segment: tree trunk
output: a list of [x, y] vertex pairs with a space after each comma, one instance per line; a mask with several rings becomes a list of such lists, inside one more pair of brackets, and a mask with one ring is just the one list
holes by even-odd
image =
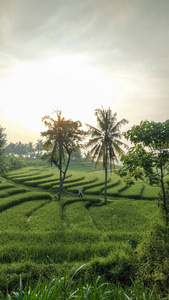
[[107, 201], [107, 165], [105, 168], [105, 198], [104, 203], [108, 202]]
[[[70, 157], [71, 155], [72, 154], [68, 153], [68, 157], [66, 165], [65, 170], [63, 173], [62, 183], [63, 182], [64, 184], [65, 177], [66, 179], [66, 175], [69, 165], [70, 161]], [[61, 185], [63, 186], [63, 184]]]
[[166, 222], [168, 225], [168, 210], [166, 200], [166, 196], [164, 184], [163, 175], [163, 171], [161, 166], [161, 181], [160, 179], [161, 183], [162, 192], [163, 200], [163, 207], [165, 212]]
[[60, 142], [59, 149], [59, 163], [60, 177], [59, 193], [59, 200], [61, 200], [62, 188], [63, 184], [62, 179], [62, 153], [61, 144]]

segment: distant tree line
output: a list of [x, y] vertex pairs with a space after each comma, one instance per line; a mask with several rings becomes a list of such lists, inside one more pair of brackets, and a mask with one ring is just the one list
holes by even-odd
[[11, 143], [7, 144], [7, 136], [5, 132], [5, 128], [3, 128], [0, 124], [0, 175], [3, 175], [5, 172], [27, 166], [34, 165], [38, 163], [39, 164], [43, 151], [43, 144], [42, 140], [38, 140], [37, 143], [33, 144], [32, 142], [26, 143], [19, 142], [15, 143]]
[[36, 144], [34, 144], [31, 142], [27, 143], [23, 143], [19, 141], [20, 142], [14, 143], [9, 143], [5, 148], [5, 152], [9, 154], [19, 156], [33, 158], [40, 158], [43, 152], [43, 142], [42, 140], [38, 140]]
[[[31, 142], [27, 143], [23, 143], [20, 141], [15, 143], [9, 142], [11, 143], [7, 143], [7, 136], [5, 132], [5, 128], [3, 128], [0, 124], [0, 175], [4, 175], [6, 173], [5, 172], [13, 170], [32, 165], [41, 165], [48, 164], [48, 160], [46, 160], [45, 149], [45, 144], [42, 139], [37, 140], [36, 144]], [[80, 148], [79, 148], [73, 153], [71, 158], [74, 160], [78, 160], [82, 158], [82, 156]]]

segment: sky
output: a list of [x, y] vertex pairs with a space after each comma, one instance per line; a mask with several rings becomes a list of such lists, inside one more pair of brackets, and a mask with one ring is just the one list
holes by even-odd
[[5, 128], [8, 142], [36, 142], [40, 137], [40, 132], [46, 130], [41, 118], [47, 115], [54, 117], [53, 111], [60, 110], [66, 119], [70, 118], [74, 121], [80, 120], [85, 129], [85, 122], [96, 127], [96, 118], [94, 114], [95, 109], [103, 107], [106, 109], [110, 107], [113, 113], [117, 112], [117, 121], [125, 118], [130, 122], [122, 128], [123, 132], [143, 120], [162, 122], [168, 119], [169, 107], [169, 0], [163, 0], [16, 0], [0, 0], [0, 126]]

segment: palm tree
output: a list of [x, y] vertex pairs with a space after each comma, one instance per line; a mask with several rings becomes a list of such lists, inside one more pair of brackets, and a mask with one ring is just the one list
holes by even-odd
[[59, 201], [61, 198], [62, 190], [67, 171], [69, 166], [71, 155], [78, 150], [80, 146], [80, 142], [82, 141], [84, 132], [80, 129], [81, 125], [81, 121], [72, 121], [71, 119], [67, 120], [63, 117], [61, 117], [61, 111], [56, 111], [57, 115], [57, 120], [55, 120], [49, 116], [43, 117], [42, 120], [48, 128], [48, 130], [40, 133], [42, 136], [46, 138], [44, 145], [44, 149], [48, 152], [41, 157], [45, 159], [50, 159], [50, 163], [55, 165], [59, 170], [60, 176], [59, 197]]
[[128, 121], [125, 118], [118, 122], [116, 118], [117, 113], [112, 114], [112, 112], [109, 107], [107, 110], [102, 107], [101, 109], [96, 109], [95, 114], [97, 118], [97, 128], [87, 124], [86, 125], [89, 129], [90, 140], [87, 142], [87, 146], [90, 149], [86, 158], [87, 160], [90, 156], [92, 158], [92, 162], [95, 161], [96, 168], [100, 163], [103, 159], [103, 167], [105, 171], [105, 204], [107, 201], [107, 179], [108, 166], [109, 162], [111, 171], [114, 166], [114, 161], [118, 161], [118, 159], [123, 153], [124, 155], [124, 151], [121, 147], [123, 146], [126, 147], [128, 146], [119, 140], [122, 135], [120, 131], [121, 125], [125, 125]]

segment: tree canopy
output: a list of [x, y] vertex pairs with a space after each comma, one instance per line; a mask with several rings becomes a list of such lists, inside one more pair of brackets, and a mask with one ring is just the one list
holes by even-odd
[[60, 173], [60, 179], [59, 200], [61, 196], [63, 185], [69, 165], [70, 161], [71, 155], [78, 150], [81, 144], [80, 143], [82, 140], [84, 133], [80, 128], [82, 125], [80, 121], [73, 121], [70, 119], [67, 120], [63, 117], [61, 117], [61, 111], [56, 111], [57, 116], [56, 120], [49, 116], [43, 117], [44, 124], [48, 127], [48, 131], [41, 132], [41, 135], [46, 138], [44, 145], [44, 150], [46, 150], [46, 154], [43, 155], [44, 158], [50, 160], [51, 166], [53, 163], [59, 169]]
[[0, 154], [1, 156], [4, 152], [5, 147], [6, 143], [6, 135], [4, 131], [6, 130], [2, 127], [1, 126], [0, 124]]
[[89, 150], [86, 160], [90, 157], [92, 158], [92, 162], [94, 161], [97, 167], [100, 163], [102, 159], [105, 172], [105, 203], [107, 200], [107, 176], [108, 164], [110, 163], [111, 171], [114, 164], [114, 162], [119, 160], [118, 159], [124, 152], [122, 146], [127, 146], [119, 139], [123, 136], [120, 131], [120, 127], [128, 123], [126, 119], [122, 119], [121, 121], [117, 121], [117, 113], [112, 114], [112, 112], [109, 107], [107, 110], [102, 107], [101, 109], [95, 109], [95, 113], [97, 120], [97, 128], [90, 125], [86, 124], [89, 129], [89, 133], [90, 137], [89, 141], [87, 142], [87, 146]]
[[164, 178], [168, 175], [169, 167], [169, 120], [164, 121], [166, 122], [142, 121], [140, 125], [134, 126], [126, 132], [125, 136], [134, 146], [130, 148], [127, 154], [122, 156], [123, 166], [119, 172], [120, 176], [123, 176], [128, 184], [133, 184], [135, 180], [139, 179], [145, 180], [146, 177], [149, 183], [158, 185], [161, 187], [162, 195], [162, 206], [166, 216], [168, 216], [168, 207], [166, 195], [166, 187]]
[[3, 155], [5, 150], [6, 140], [6, 135], [4, 131], [6, 130], [0, 125], [0, 172], [4, 173], [2, 172], [4, 172], [4, 168], [5, 168]]

